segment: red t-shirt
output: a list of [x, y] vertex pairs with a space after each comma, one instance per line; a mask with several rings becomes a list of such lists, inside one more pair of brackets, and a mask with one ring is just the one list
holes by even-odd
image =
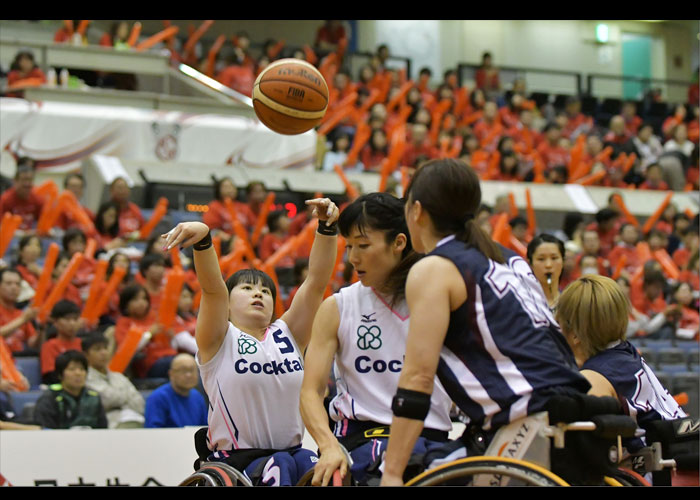
[[32, 78], [33, 79], [37, 79], [44, 83], [46, 82], [46, 77], [43, 71], [40, 68], [36, 67], [26, 74], [22, 74], [19, 70], [13, 70], [8, 73], [7, 80], [7, 85], [10, 86], [21, 80]]
[[252, 97], [252, 92], [256, 77], [251, 67], [247, 65], [232, 65], [221, 70], [217, 77], [217, 80], [224, 85], [232, 89], [249, 97]]
[[[261, 260], [265, 261], [272, 255], [288, 240], [289, 236], [286, 236], [282, 238], [273, 233], [268, 233], [263, 236], [259, 249], [259, 256]], [[278, 262], [277, 267], [294, 267], [294, 258], [288, 254]]]
[[[59, 227], [64, 230], [72, 228], [78, 228], [82, 229], [82, 227], [78, 221], [74, 218], [72, 212], [64, 212], [59, 215], [55, 224], [58, 228]], [[85, 206], [79, 205], [83, 210], [94, 223], [95, 220], [95, 214]]]
[[315, 45], [318, 45], [321, 41], [332, 44], [338, 44], [341, 39], [345, 38], [345, 28], [341, 25], [337, 25], [334, 29], [330, 29], [328, 26], [324, 25], [318, 29], [316, 37]]
[[565, 148], [558, 146], [552, 146], [547, 140], [543, 140], [537, 148], [537, 149], [547, 169], [550, 169], [556, 166], [563, 165], [567, 165], [569, 161], [569, 153]]
[[23, 280], [27, 282], [31, 287], [31, 288], [36, 289], [37, 285], [38, 285], [39, 277], [34, 274], [25, 266], [20, 264], [16, 266], [17, 271], [19, 272]]
[[636, 247], [631, 247], [621, 244], [617, 244], [611, 251], [608, 256], [608, 259], [610, 263], [610, 267], [614, 270], [617, 266], [618, 262], [622, 257], [624, 255], [626, 255], [626, 263], [624, 269], [633, 272], [641, 265], [643, 265], [639, 258]]
[[486, 69], [480, 68], [476, 70], [475, 79], [476, 87], [480, 89], [492, 90], [498, 89], [500, 85], [499, 80], [499, 74], [497, 69], [491, 68], [491, 74], [489, 75]]
[[11, 187], [4, 193], [0, 197], [0, 216], [6, 212], [22, 216], [22, 221], [18, 229], [28, 230], [35, 226], [40, 216], [43, 205], [43, 200], [31, 191], [29, 195], [26, 199], [18, 197], [16, 191], [15, 187]]
[[43, 343], [40, 353], [41, 370], [41, 374], [44, 375], [55, 370], [55, 359], [61, 354], [69, 350], [73, 350], [82, 351], [81, 346], [81, 339], [76, 337], [68, 340], [57, 337]]
[[413, 165], [414, 167], [419, 156], [425, 156], [431, 159], [436, 158], [440, 152], [426, 140], [422, 145], [416, 145], [413, 143], [406, 144], [402, 158], [401, 165], [412, 167]]
[[126, 206], [120, 209], [119, 218], [119, 236], [123, 236], [127, 234], [138, 230], [146, 223], [139, 207], [135, 204], [129, 201]]
[[600, 246], [599, 253], [601, 257], [606, 258], [611, 251], [615, 244], [615, 237], [618, 233], [617, 224], [613, 226], [613, 228], [607, 232], [602, 232], [599, 228], [597, 222], [594, 222], [585, 227], [588, 230], [594, 230], [598, 233], [600, 242]]
[[642, 284], [632, 284], [630, 290], [630, 300], [633, 306], [639, 311], [647, 316], [652, 317], [659, 313], [664, 312], [667, 306], [662, 293], [655, 300], [651, 301], [648, 299], [644, 293]]
[[[203, 214], [202, 221], [211, 229], [218, 229], [230, 234], [234, 233], [231, 216], [229, 211], [224, 203], [218, 200], [213, 200], [209, 205], [208, 211]], [[255, 226], [256, 219], [252, 214], [248, 205], [242, 202], [234, 201], [234, 205], [238, 219], [245, 228], [249, 230]]]
[[[37, 332], [31, 322], [27, 322], [10, 334], [4, 337], [4, 339], [7, 345], [12, 352], [19, 352], [25, 350], [26, 343], [32, 340], [37, 336]], [[14, 308], [9, 309], [0, 304], [0, 324], [5, 325], [22, 314], [22, 310], [12, 307]]]

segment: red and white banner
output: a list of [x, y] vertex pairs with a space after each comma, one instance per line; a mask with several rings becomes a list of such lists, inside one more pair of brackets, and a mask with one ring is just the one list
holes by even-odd
[[29, 156], [37, 162], [37, 168], [52, 172], [65, 172], [77, 170], [84, 159], [93, 154], [116, 156], [125, 159], [149, 161], [240, 165], [256, 168], [291, 168], [312, 169], [315, 160], [317, 139], [315, 131], [293, 136], [280, 135], [268, 129], [256, 119], [226, 115], [196, 114], [173, 111], [148, 110], [126, 107], [53, 102], [33, 102], [16, 98], [0, 98], [0, 147], [18, 157]]

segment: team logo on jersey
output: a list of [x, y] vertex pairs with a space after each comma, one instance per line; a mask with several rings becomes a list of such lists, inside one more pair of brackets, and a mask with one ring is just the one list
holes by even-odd
[[382, 347], [382, 341], [380, 337], [381, 333], [381, 329], [375, 325], [368, 327], [360, 324], [357, 331], [358, 338], [357, 343], [358, 348], [362, 350], [374, 349], [376, 350]]
[[361, 314], [361, 315], [363, 319], [361, 321], [364, 323], [368, 323], [375, 322], [378, 320], [376, 319], [371, 319], [371, 315], [372, 316], [377, 313], [375, 312], [374, 312], [367, 315]]
[[238, 338], [238, 353], [241, 355], [249, 354], [253, 354], [257, 352], [257, 347], [256, 342], [252, 340], [242, 336]]

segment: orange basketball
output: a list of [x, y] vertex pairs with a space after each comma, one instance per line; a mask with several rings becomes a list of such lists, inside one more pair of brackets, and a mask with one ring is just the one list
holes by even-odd
[[272, 130], [278, 133], [288, 135], [302, 134], [319, 124], [327, 109], [329, 91], [325, 80], [321, 74], [313, 65], [301, 60], [288, 58], [274, 62], [264, 69], [256, 79], [253, 90], [253, 104], [255, 112], [260, 121]]

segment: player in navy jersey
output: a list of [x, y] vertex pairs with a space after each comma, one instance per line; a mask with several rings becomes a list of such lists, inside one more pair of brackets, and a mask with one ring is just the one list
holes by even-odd
[[412, 267], [406, 283], [406, 297], [411, 316], [405, 359], [392, 409], [394, 413], [382, 480], [382, 485], [399, 485], [415, 441], [421, 431], [436, 374], [452, 400], [469, 419], [472, 426], [478, 426], [490, 433], [508, 423], [544, 409], [549, 397], [558, 394], [586, 393], [591, 384], [578, 372], [573, 355], [549, 309], [543, 292], [526, 261], [512, 252], [496, 245], [473, 220], [481, 201], [479, 179], [473, 170], [460, 161], [447, 159], [428, 162], [417, 170], [407, 190], [405, 212], [412, 243], [416, 251], [427, 255]]
[[[629, 301], [617, 283], [605, 276], [587, 275], [573, 282], [565, 289], [560, 298], [557, 319], [581, 369], [581, 373], [591, 382], [590, 395], [609, 396], [619, 399], [630, 415], [643, 427], [645, 423], [656, 420], [673, 420], [687, 416], [668, 391], [662, 385], [636, 349], [625, 337], [629, 316]], [[635, 438], [623, 442], [628, 450], [633, 452], [645, 444], [642, 439]]]
[[308, 276], [297, 292], [289, 308], [281, 317], [273, 321], [276, 292], [274, 282], [266, 273], [253, 269], [240, 270], [224, 282], [208, 228], [205, 224], [197, 222], [182, 223], [166, 234], [166, 249], [193, 245], [195, 269], [203, 291], [195, 332], [197, 347], [196, 359], [210, 403], [206, 444], [211, 454], [200, 458], [212, 461], [223, 461], [244, 472], [257, 485], [294, 485], [314, 465], [317, 458], [314, 452], [300, 448], [304, 430], [299, 409], [299, 393], [303, 376], [303, 353], [309, 341], [313, 319], [322, 299], [336, 260], [338, 209], [329, 199], [310, 199], [306, 203], [314, 206], [313, 214], [319, 218], [319, 227], [310, 252]]
[[[348, 260], [360, 277], [359, 282], [344, 288], [323, 302], [315, 319], [307, 355], [301, 394], [301, 411], [306, 427], [320, 448], [320, 459], [315, 469], [312, 485], [326, 485], [337, 468], [343, 477], [347, 474], [348, 464], [337, 442], [341, 443], [349, 450], [353, 463], [350, 472], [358, 484], [370, 484], [380, 474], [367, 474], [378, 469], [385, 449], [392, 417], [391, 398], [396, 390], [404, 353], [409, 321], [404, 295], [405, 281], [410, 268], [419, 258], [411, 246], [404, 214], [403, 202], [387, 193], [372, 193], [362, 196], [344, 209], [339, 218], [339, 230], [347, 240]], [[439, 384], [434, 391], [424, 433], [418, 440], [414, 453], [423, 453], [429, 448], [446, 441], [452, 426], [449, 414], [452, 402]], [[334, 358], [337, 394], [329, 404], [328, 413], [324, 407], [324, 394]], [[329, 430], [328, 414], [336, 425], [333, 433]]]

